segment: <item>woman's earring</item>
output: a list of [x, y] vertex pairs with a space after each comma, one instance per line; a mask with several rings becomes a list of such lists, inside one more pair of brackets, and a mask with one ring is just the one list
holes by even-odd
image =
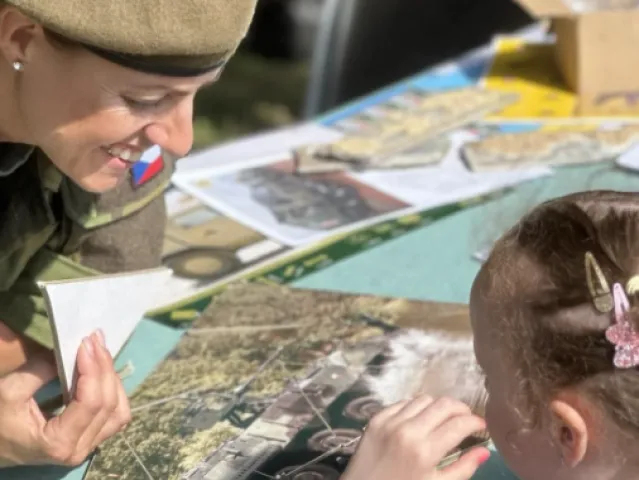
[[23, 70], [24, 69], [24, 65], [23, 63], [19, 61], [15, 61], [12, 65], [13, 65], [13, 69], [19, 72]]

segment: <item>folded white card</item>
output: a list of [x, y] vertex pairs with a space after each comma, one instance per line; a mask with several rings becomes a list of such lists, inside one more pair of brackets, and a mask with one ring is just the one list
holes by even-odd
[[73, 385], [78, 350], [83, 339], [100, 328], [104, 334], [107, 348], [111, 354], [115, 358], [126, 343], [144, 314], [159, 304], [167, 292], [167, 288], [172, 273], [169, 269], [162, 268], [149, 270], [60, 281], [42, 282], [38, 284], [46, 303], [54, 340], [55, 353], [58, 366], [58, 371], [65, 403], [69, 400]]

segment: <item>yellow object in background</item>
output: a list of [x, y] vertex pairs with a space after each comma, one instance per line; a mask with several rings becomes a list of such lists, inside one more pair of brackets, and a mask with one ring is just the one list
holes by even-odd
[[498, 113], [488, 116], [487, 120], [546, 119], [563, 119], [575, 116], [577, 104], [576, 96], [567, 89], [556, 66], [552, 45], [529, 43], [520, 38], [499, 37], [495, 41], [495, 54], [493, 62], [483, 81], [483, 87], [506, 93], [518, 93], [519, 101], [510, 105]]
[[622, 119], [636, 121], [639, 114], [639, 93], [631, 92], [613, 92], [588, 99], [581, 99], [566, 86], [556, 63], [553, 44], [531, 43], [519, 37], [502, 36], [494, 39], [494, 61], [480, 83], [485, 88], [503, 93], [515, 93], [519, 95], [519, 100], [496, 113], [485, 118], [490, 121], [541, 120], [563, 120], [576, 119], [580, 121], [590, 119]]

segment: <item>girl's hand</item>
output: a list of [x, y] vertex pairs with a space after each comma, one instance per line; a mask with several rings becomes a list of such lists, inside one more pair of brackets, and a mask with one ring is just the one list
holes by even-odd
[[448, 398], [434, 400], [427, 396], [421, 396], [411, 400], [398, 403], [379, 412], [370, 422], [342, 480], [466, 480], [472, 477], [479, 466], [489, 458], [490, 453], [487, 449], [479, 447], [465, 454], [458, 460], [442, 469], [436, 469], [443, 458], [467, 437], [486, 428], [484, 420], [473, 414], [467, 404]]

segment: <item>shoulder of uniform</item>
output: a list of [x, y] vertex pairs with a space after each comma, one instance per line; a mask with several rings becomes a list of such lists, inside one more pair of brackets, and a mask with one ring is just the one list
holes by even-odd
[[65, 212], [74, 222], [87, 229], [93, 229], [116, 221], [129, 216], [145, 207], [164, 192], [170, 183], [171, 177], [175, 169], [176, 158], [162, 151], [158, 148], [153, 148], [144, 153], [142, 158], [129, 172], [126, 179], [115, 189], [102, 194], [95, 194], [82, 190], [74, 183], [67, 179], [63, 182], [61, 190]]

